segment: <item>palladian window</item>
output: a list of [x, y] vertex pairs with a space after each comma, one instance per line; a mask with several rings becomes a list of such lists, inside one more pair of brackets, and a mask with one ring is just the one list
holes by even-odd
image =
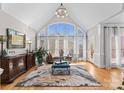
[[72, 60], [85, 60], [86, 58], [86, 36], [85, 31], [84, 31], [75, 25], [74, 24], [66, 23], [52, 23], [54, 24], [49, 24], [45, 27], [38, 33], [37, 40], [37, 44], [38, 46], [36, 47], [40, 47], [41, 46], [48, 50], [52, 55], [54, 57], [60, 56], [59, 55], [59, 51], [62, 49], [64, 52], [63, 56], [70, 56], [74, 59]]

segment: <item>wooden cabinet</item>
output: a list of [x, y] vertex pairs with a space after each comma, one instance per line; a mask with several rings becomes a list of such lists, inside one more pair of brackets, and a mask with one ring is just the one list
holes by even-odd
[[33, 53], [29, 53], [27, 54], [23, 54], [12, 57], [8, 57], [0, 59], [0, 67], [4, 69], [4, 71], [2, 75], [1, 76], [1, 82], [4, 83], [10, 83], [17, 78], [17, 77], [25, 72], [35, 65], [35, 57]]
[[1, 76], [1, 82], [4, 83], [10, 83], [11, 82], [17, 77], [26, 71], [26, 54], [22, 54], [24, 55], [20, 55], [12, 57], [8, 57], [1, 59], [0, 66], [0, 67], [4, 69], [4, 71], [2, 75]]
[[26, 68], [28, 71], [31, 67], [35, 66], [35, 57], [34, 53], [29, 53], [28, 52], [27, 56], [26, 60], [27, 59], [26, 64]]

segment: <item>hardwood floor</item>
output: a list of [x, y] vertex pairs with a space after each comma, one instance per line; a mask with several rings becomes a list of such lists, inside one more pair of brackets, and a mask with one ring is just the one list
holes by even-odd
[[108, 90], [113, 89], [120, 85], [122, 81], [122, 71], [116, 68], [110, 69], [104, 69], [98, 68], [94, 65], [89, 62], [78, 62], [74, 64], [81, 64], [85, 66], [85, 67], [92, 76], [103, 85], [99, 87], [15, 87], [16, 84], [23, 78], [36, 68], [36, 67], [31, 68], [30, 70], [16, 79], [13, 83], [4, 85], [1, 86], [1, 90], [91, 90], [89, 89], [94, 90]]

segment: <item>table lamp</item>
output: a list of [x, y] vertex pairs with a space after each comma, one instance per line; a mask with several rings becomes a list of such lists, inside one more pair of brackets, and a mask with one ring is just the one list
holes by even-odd
[[27, 40], [28, 48], [29, 48], [29, 52], [31, 52], [31, 47], [32, 41], [31, 40]]
[[0, 35], [1, 48], [1, 57], [3, 57], [3, 46], [4, 42], [8, 41], [7, 40], [6, 36], [2, 35]]

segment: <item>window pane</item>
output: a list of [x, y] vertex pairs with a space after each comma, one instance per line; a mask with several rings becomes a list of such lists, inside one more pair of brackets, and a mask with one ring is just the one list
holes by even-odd
[[83, 33], [79, 28], [77, 31], [77, 36], [82, 36], [83, 38]]
[[53, 56], [55, 53], [55, 40], [53, 39], [49, 39], [49, 51]]
[[115, 34], [114, 29], [116, 28], [113, 28], [112, 37], [112, 63], [115, 63], [116, 61], [116, 46], [115, 43], [116, 45], [115, 38]]
[[44, 30], [43, 28], [41, 32], [40, 30], [39, 36], [42, 36], [40, 37], [45, 36], [46, 36], [46, 32], [45, 29], [47, 28], [44, 28]]
[[79, 58], [82, 58], [83, 56], [83, 37], [79, 37]]
[[64, 49], [64, 44], [63, 40], [59, 40], [59, 49]]
[[57, 29], [55, 24], [51, 24], [53, 25], [48, 25], [48, 36], [55, 36], [56, 32]]
[[72, 45], [74, 44], [73, 39], [69, 39], [68, 42], [68, 49], [73, 49], [74, 46]]
[[49, 36], [57, 36], [59, 34], [61, 36], [73, 36], [74, 34], [74, 26], [70, 24], [60, 23], [56, 24], [53, 24], [48, 26], [48, 32]]
[[66, 24], [66, 36], [73, 36], [74, 34], [74, 26], [69, 24]]
[[44, 40], [40, 40], [40, 46], [44, 48], [45, 48], [45, 45]]

